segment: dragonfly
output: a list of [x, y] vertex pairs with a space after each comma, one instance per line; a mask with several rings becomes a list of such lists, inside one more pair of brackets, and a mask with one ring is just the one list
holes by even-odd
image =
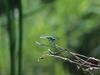
[[[48, 56], [63, 60], [74, 64], [78, 67], [79, 70], [81, 67], [82, 70], [91, 74], [91, 75], [95, 75], [90, 71], [99, 70], [100, 70], [100, 60], [93, 57], [88, 57], [84, 55], [79, 54], [71, 51], [71, 50], [67, 48], [63, 48], [57, 45], [56, 41], [55, 43], [56, 39], [52, 36], [43, 36], [40, 38], [48, 39], [48, 40], [50, 43], [50, 45], [44, 44], [40, 44], [42, 43], [37, 42], [39, 45], [51, 47], [48, 49], [48, 54], [41, 56], [40, 59], [43, 59]], [[66, 52], [71, 55], [74, 59], [72, 59], [59, 55], [63, 52]], [[55, 49], [56, 49], [56, 52], [52, 50]]]

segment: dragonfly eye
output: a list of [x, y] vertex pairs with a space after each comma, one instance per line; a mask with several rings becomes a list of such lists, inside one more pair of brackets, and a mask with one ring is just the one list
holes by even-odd
[[51, 37], [46, 38], [50, 41], [53, 41], [51, 42], [55, 41], [55, 38]]

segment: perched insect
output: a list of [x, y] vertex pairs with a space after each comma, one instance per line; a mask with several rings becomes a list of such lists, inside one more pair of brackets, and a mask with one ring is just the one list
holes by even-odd
[[[57, 45], [56, 43], [56, 39], [52, 36], [43, 36], [39, 38], [43, 38], [48, 39], [48, 40], [50, 43], [50, 45], [41, 44], [37, 42], [37, 44], [50, 47], [49, 49], [48, 47], [48, 53], [47, 54], [42, 56], [41, 58], [40, 56], [40, 59], [44, 59], [44, 58], [49, 56], [52, 57], [66, 61], [67, 61], [76, 65], [76, 67], [77, 65], [79, 69], [80, 68], [84, 71], [88, 72], [92, 75], [95, 75], [90, 71], [99, 70], [100, 70], [100, 60], [93, 57], [89, 57], [76, 53], [70, 51], [72, 50], [65, 48], [63, 48]], [[63, 52], [66, 52], [71, 55], [74, 59], [70, 59], [69, 57], [65, 57], [59, 54]]]
[[40, 38], [48, 39], [50, 43], [51, 42], [55, 42], [56, 39], [52, 36], [41, 36]]

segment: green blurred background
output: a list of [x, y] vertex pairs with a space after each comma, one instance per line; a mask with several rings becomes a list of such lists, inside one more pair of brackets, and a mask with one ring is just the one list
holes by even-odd
[[[39, 37], [45, 35], [52, 35], [57, 37], [59, 45], [65, 48], [72, 48], [74, 52], [82, 54], [88, 56], [96, 57], [96, 58], [100, 59], [100, 0], [0, 0], [0, 75], [89, 75], [89, 74], [82, 72], [84, 71], [77, 70], [77, 68], [64, 62], [52, 59], [53, 58], [47, 58], [38, 62], [38, 58], [47, 50], [46, 48], [37, 46], [35, 45], [35, 41], [41, 41]], [[96, 73], [96, 75], [100, 75], [100, 71], [99, 73]], [[16, 67], [11, 67], [14, 65]], [[14, 71], [13, 72], [13, 73], [10, 72]]]

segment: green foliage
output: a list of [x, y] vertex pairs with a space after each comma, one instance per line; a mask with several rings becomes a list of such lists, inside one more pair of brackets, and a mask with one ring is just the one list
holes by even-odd
[[[98, 33], [97, 37], [91, 37], [97, 33], [93, 34], [92, 35], [93, 32], [91, 31], [95, 30], [100, 27], [100, 21], [99, 23], [100, 15], [100, 10], [99, 12], [100, 7], [100, 3], [98, 0], [92, 1], [94, 0], [50, 0], [22, 0], [23, 16], [23, 63], [22, 61], [23, 67], [23, 74], [26, 75], [70, 75], [70, 72], [68, 66], [66, 70], [64, 69], [62, 63], [64, 62], [60, 62], [60, 63], [56, 61], [51, 58], [49, 59], [43, 60], [40, 62], [37, 61], [40, 56], [46, 51], [47, 51], [47, 48], [42, 48], [35, 45], [35, 41], [43, 41], [38, 37], [45, 35], [53, 35], [57, 37], [58, 37], [58, 44], [63, 47], [65, 48], [67, 47], [76, 48], [77, 51], [74, 51], [81, 53], [86, 54], [85, 52], [89, 52], [85, 50], [87, 50], [90, 49], [90, 48], [86, 47], [87, 43], [84, 43], [87, 38], [87, 41], [91, 38], [89, 47], [93, 47], [91, 49], [90, 52], [89, 50], [90, 54], [94, 54], [93, 53], [95, 49], [100, 43], [97, 43], [96, 47], [95, 45], [94, 47], [94, 42], [96, 45], [96, 41], [94, 40], [91, 44], [91, 40], [96, 39], [100, 36], [100, 34]], [[3, 15], [0, 14], [0, 75], [10, 74], [9, 73], [9, 56], [9, 44], [7, 28], [7, 23], [6, 18], [5, 11], [1, 11], [3, 12]], [[15, 17], [16, 30], [17, 30], [18, 26], [18, 16]], [[2, 6], [2, 2], [4, 1], [0, 1], [0, 9], [6, 8]], [[15, 15], [18, 15], [18, 13], [19, 12], [15, 11]], [[16, 61], [17, 59], [18, 55], [16, 53]], [[16, 31], [16, 34], [18, 35], [18, 31]], [[99, 32], [100, 32], [99, 28], [97, 32]], [[18, 36], [17, 37], [16, 35], [16, 37], [18, 41]], [[91, 35], [87, 35], [90, 34], [91, 32]], [[87, 55], [89, 56], [89, 54], [88, 53]], [[99, 40], [98, 38], [97, 42]], [[99, 56], [99, 55], [100, 54], [96, 55]], [[98, 54], [98, 49], [97, 52]], [[83, 39], [83, 43], [82, 41]], [[83, 47], [84, 45], [84, 49]]]

